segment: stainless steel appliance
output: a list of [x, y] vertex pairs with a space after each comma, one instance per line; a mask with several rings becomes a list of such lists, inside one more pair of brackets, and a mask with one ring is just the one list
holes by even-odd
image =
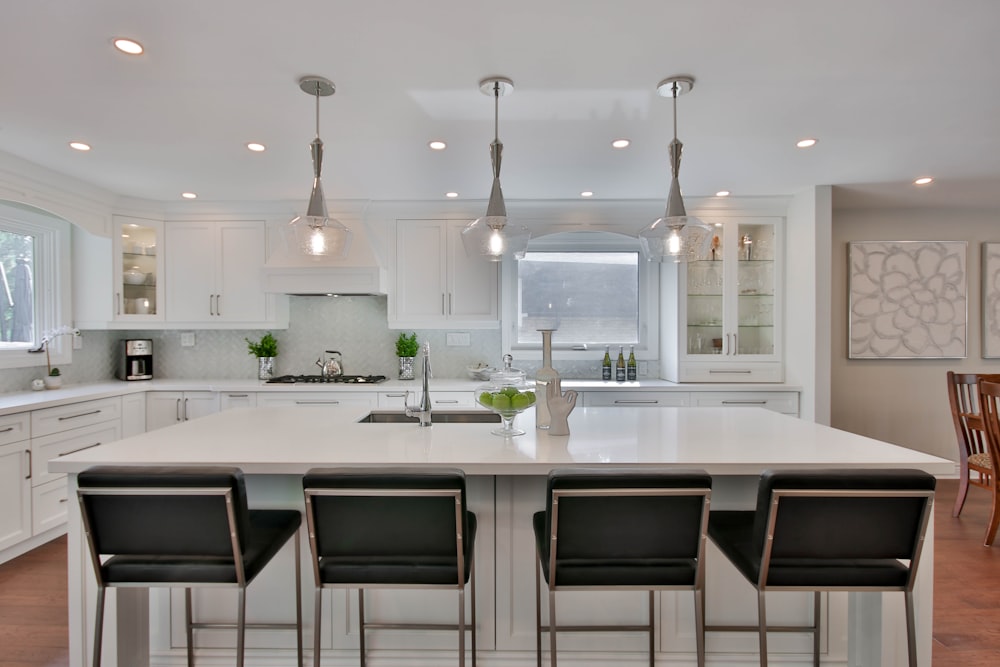
[[152, 340], [146, 339], [121, 340], [122, 348], [115, 375], [118, 379], [130, 381], [135, 380], [148, 380], [153, 378]]
[[386, 381], [386, 376], [380, 375], [341, 375], [335, 376], [313, 375], [284, 375], [271, 378], [267, 383], [295, 384], [316, 383], [334, 383], [353, 384], [380, 383]]

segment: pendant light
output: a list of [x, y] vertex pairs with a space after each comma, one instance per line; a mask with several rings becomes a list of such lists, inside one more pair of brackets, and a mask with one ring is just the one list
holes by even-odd
[[461, 236], [467, 255], [481, 257], [490, 261], [501, 261], [504, 256], [512, 256], [518, 259], [523, 259], [530, 236], [530, 231], [524, 225], [513, 225], [508, 220], [502, 191], [499, 179], [503, 144], [499, 141], [498, 128], [498, 117], [499, 97], [513, 92], [513, 82], [508, 78], [495, 77], [485, 79], [480, 82], [480, 91], [484, 94], [493, 96], [495, 104], [495, 137], [490, 146], [491, 161], [493, 168], [493, 182], [486, 215], [473, 221], [462, 230]]
[[319, 97], [332, 96], [336, 90], [332, 81], [319, 77], [304, 77], [299, 82], [300, 90], [316, 98], [316, 138], [310, 143], [314, 172], [314, 179], [306, 214], [302, 216], [297, 216], [288, 223], [290, 241], [302, 254], [314, 256], [324, 256], [342, 259], [346, 258], [352, 239], [352, 232], [338, 220], [329, 218], [321, 182], [321, 174], [323, 151], [323, 143], [319, 135]]
[[669, 77], [658, 84], [657, 91], [660, 96], [673, 98], [673, 123], [674, 137], [669, 145], [670, 161], [672, 175], [665, 214], [640, 231], [639, 238], [643, 253], [649, 261], [671, 260], [675, 262], [692, 261], [706, 258], [712, 241], [713, 229], [700, 220], [687, 215], [681, 194], [678, 178], [683, 144], [677, 139], [677, 97], [690, 91], [695, 79], [685, 76]]

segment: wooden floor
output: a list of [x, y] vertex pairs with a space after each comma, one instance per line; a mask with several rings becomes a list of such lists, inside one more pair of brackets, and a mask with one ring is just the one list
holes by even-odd
[[[983, 548], [982, 541], [989, 512], [989, 494], [981, 489], [971, 488], [961, 519], [952, 519], [951, 512], [957, 488], [956, 480], [940, 480], [935, 508], [935, 602], [933, 644], [933, 666], [938, 667], [995, 667], [1000, 664], [1000, 540], [994, 548]], [[68, 663], [66, 544], [64, 537], [0, 566], [0, 667], [66, 667]]]

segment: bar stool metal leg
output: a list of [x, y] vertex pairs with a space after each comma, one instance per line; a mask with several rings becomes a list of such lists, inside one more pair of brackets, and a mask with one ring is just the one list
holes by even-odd
[[655, 648], [654, 643], [654, 591], [649, 589], [648, 596], [648, 645], [649, 667], [654, 667], [654, 652]]
[[300, 531], [297, 531], [293, 538], [294, 544], [296, 599], [296, 621], [297, 643], [297, 667], [303, 667], [304, 663], [304, 659], [302, 629], [303, 625], [302, 604], [301, 565], [301, 560]]
[[[470, 566], [470, 578], [471, 622], [471, 631], [472, 667], [476, 667], [477, 645], [476, 641], [477, 629], [476, 604], [475, 564], [474, 560]], [[464, 667], [464, 661], [462, 666]]]
[[360, 667], [365, 667], [366, 662], [365, 659], [365, 622], [364, 599], [364, 589], [358, 588], [359, 612], [359, 636], [360, 658]]
[[700, 587], [694, 591], [695, 620], [696, 624], [696, 643], [697, 663], [698, 667], [705, 667], [705, 614], [704, 587]]
[[541, 634], [542, 630], [541, 615], [541, 586], [540, 582], [541, 578], [541, 563], [540, 558], [536, 558], [535, 596], [536, 624], [536, 663], [537, 667], [542, 667], [541, 648]]
[[916, 643], [915, 620], [914, 602], [912, 590], [904, 590], [907, 630], [908, 652], [909, 667], [917, 667], [917, 648]]
[[557, 630], [555, 592], [550, 587], [549, 594], [549, 624], [550, 646], [550, 663], [551, 667], [557, 667], [557, 638], [556, 640]]
[[314, 633], [313, 642], [313, 663], [314, 667], [320, 667], [321, 618], [322, 600], [322, 587], [317, 587], [315, 591], [314, 602], [314, 625], [313, 629]]
[[814, 667], [820, 667], [820, 633], [821, 595], [819, 591], [814, 591], [813, 637]]
[[767, 626], [765, 606], [765, 591], [758, 589], [758, 612], [760, 663], [760, 667], [767, 667]]
[[244, 586], [239, 587], [238, 601], [237, 624], [237, 667], [244, 667], [245, 638], [246, 604], [246, 590]]
[[193, 628], [192, 593], [190, 587], [185, 587], [185, 617], [186, 639], [186, 647], [187, 663], [188, 667], [193, 667], [194, 663], [193, 652]]
[[94, 643], [93, 662], [92, 667], [100, 667], [101, 661], [103, 627], [106, 587], [98, 584], [96, 606], [95, 629]]

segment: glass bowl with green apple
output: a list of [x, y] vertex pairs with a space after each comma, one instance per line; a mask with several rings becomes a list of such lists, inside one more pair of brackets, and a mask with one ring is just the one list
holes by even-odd
[[526, 383], [524, 371], [511, 368], [512, 355], [504, 355], [504, 368], [490, 375], [490, 381], [476, 388], [475, 399], [479, 405], [496, 413], [502, 418], [501, 426], [492, 430], [493, 434], [505, 437], [510, 437], [525, 434], [524, 430], [515, 428], [514, 419], [520, 413], [534, 406], [536, 398], [533, 385]]

